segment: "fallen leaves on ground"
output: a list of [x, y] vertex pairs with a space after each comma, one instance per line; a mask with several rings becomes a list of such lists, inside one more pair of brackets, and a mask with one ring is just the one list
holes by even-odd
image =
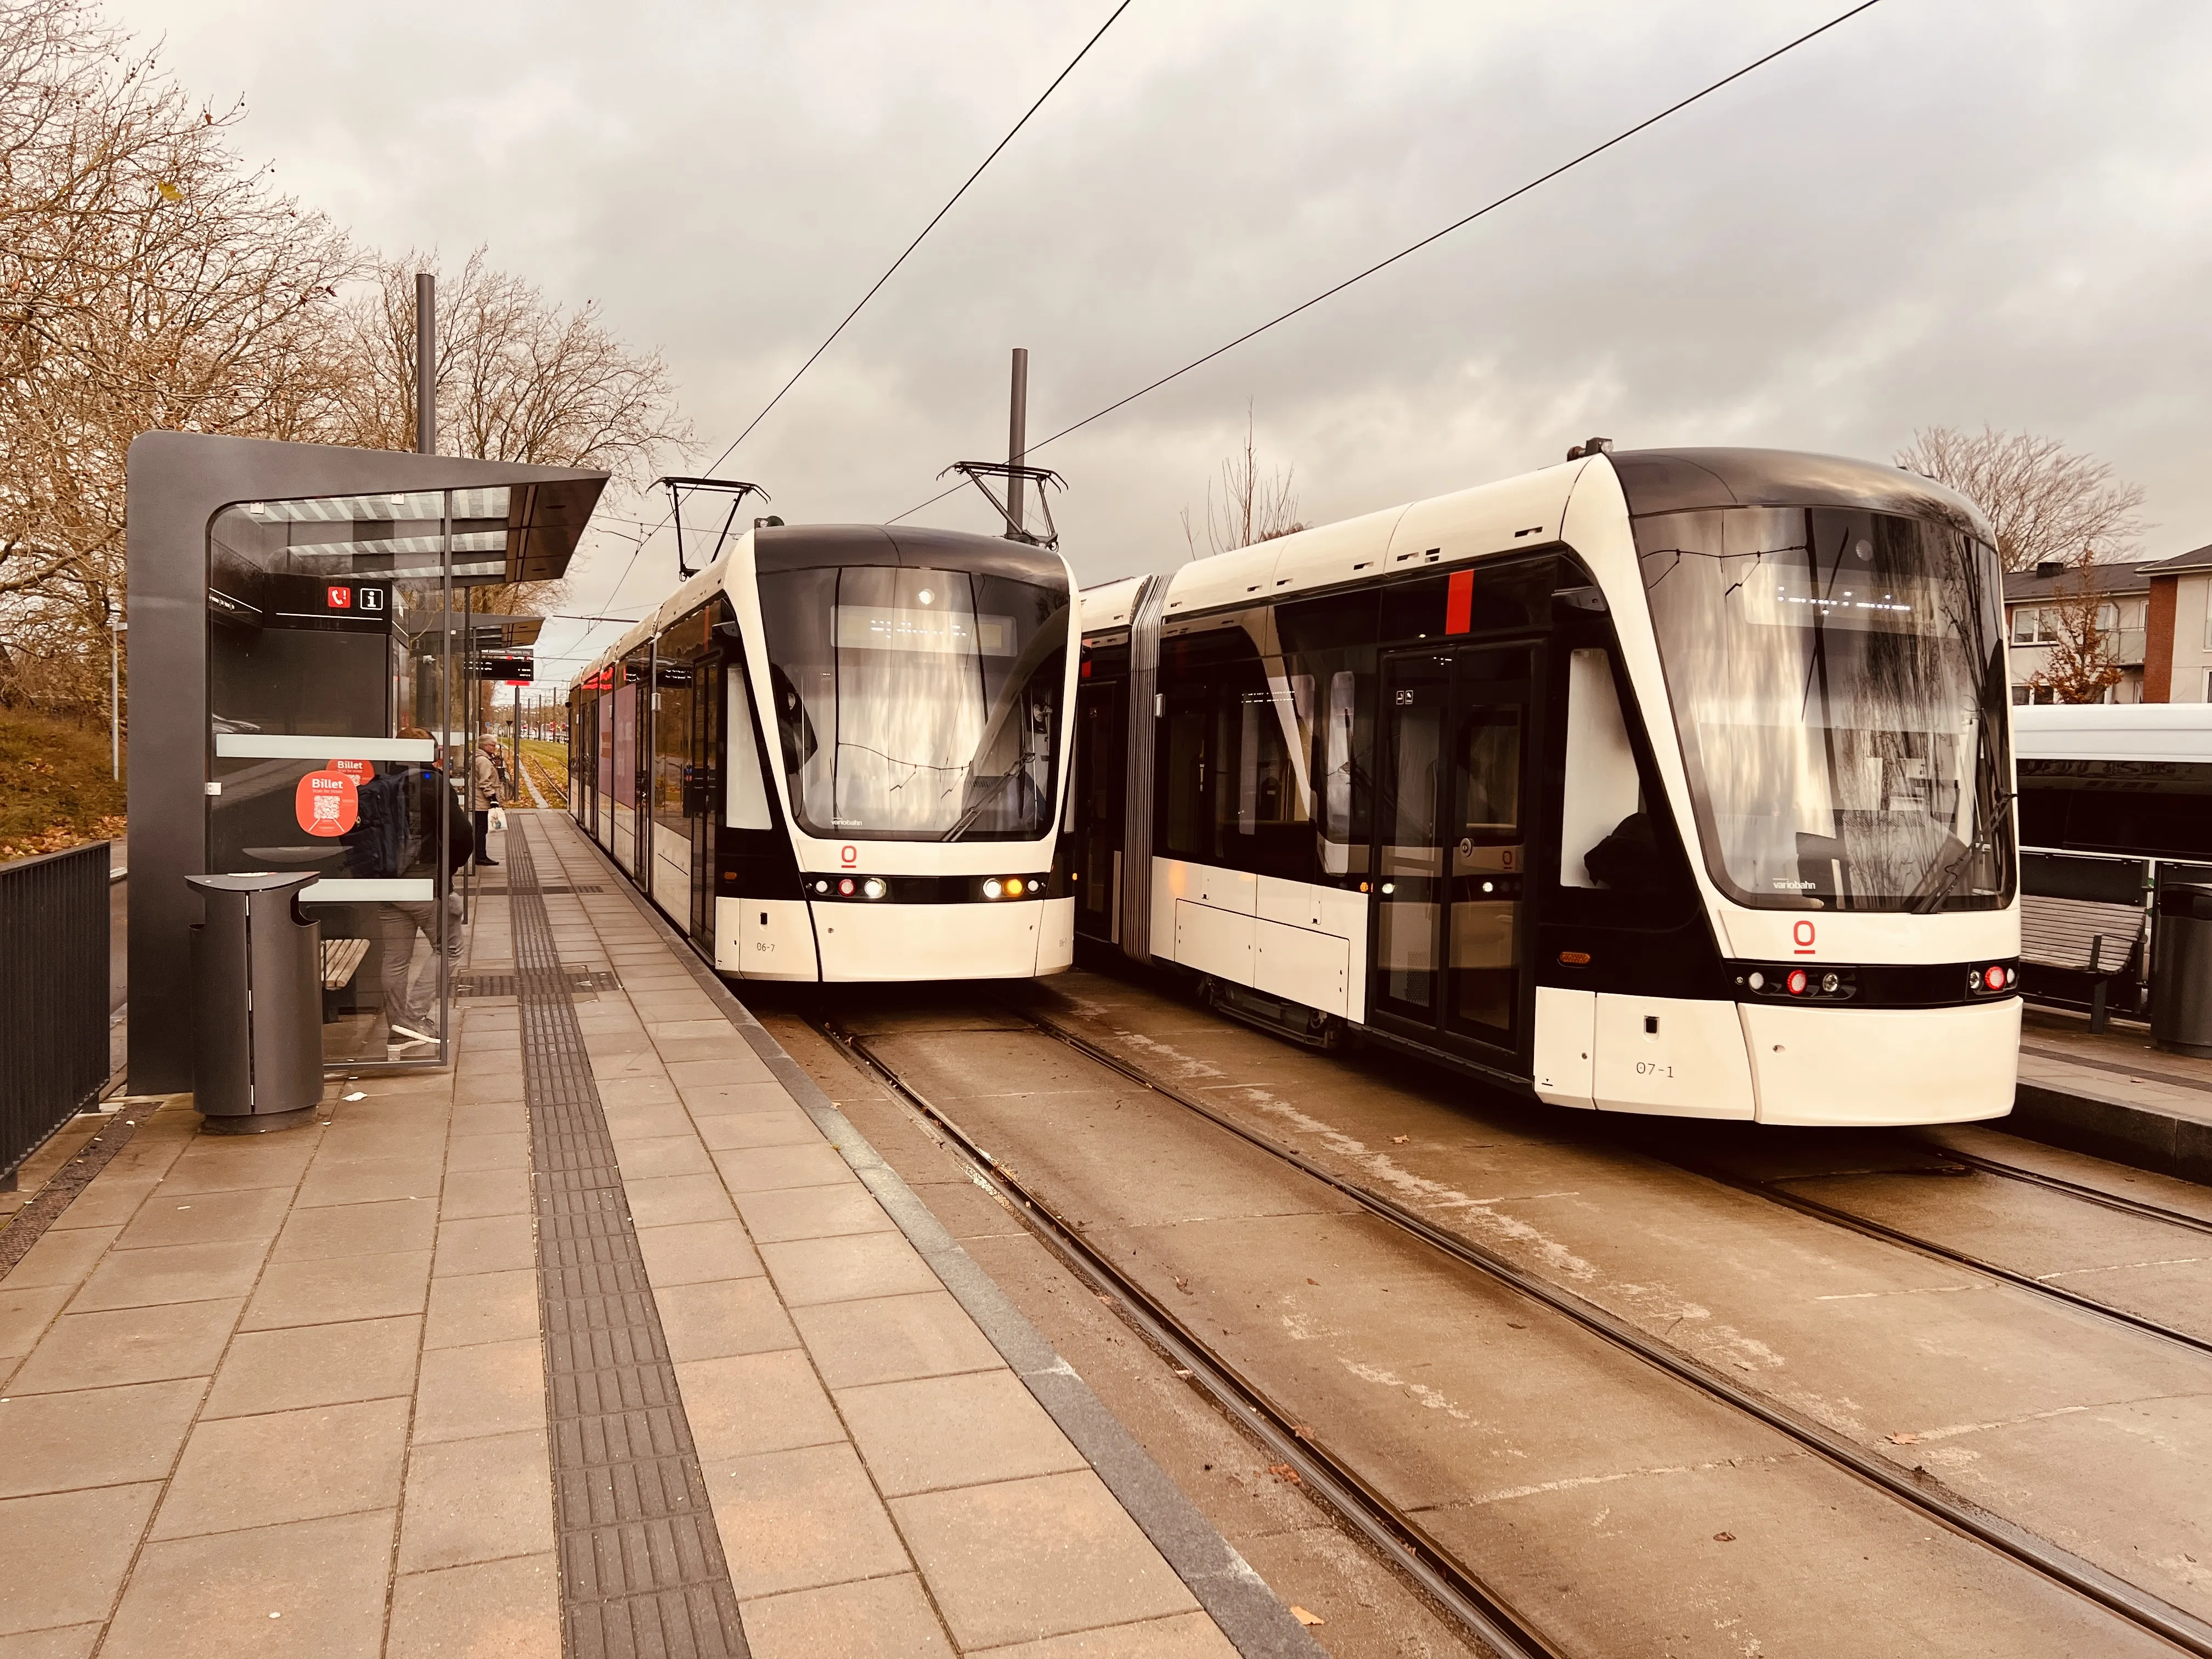
[[1324, 1625], [1326, 1620], [1299, 1605], [1292, 1604], [1290, 1610], [1293, 1616], [1303, 1626], [1316, 1626]]
[[1301, 1478], [1296, 1469], [1286, 1462], [1268, 1465], [1268, 1472], [1287, 1484], [1302, 1484]]

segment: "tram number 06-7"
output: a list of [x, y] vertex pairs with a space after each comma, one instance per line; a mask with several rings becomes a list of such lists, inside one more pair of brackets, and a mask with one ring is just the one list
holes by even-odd
[[1635, 1065], [1636, 1073], [1640, 1076], [1657, 1075], [1671, 1079], [1674, 1075], [1674, 1068], [1671, 1065], [1640, 1060]]

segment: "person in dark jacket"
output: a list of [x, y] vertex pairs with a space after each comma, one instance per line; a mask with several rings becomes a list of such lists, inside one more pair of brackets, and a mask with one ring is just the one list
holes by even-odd
[[[365, 855], [390, 861], [391, 867], [375, 873], [415, 878], [431, 876], [450, 913], [459, 909], [451, 877], [470, 858], [475, 842], [441, 763], [379, 765], [379, 776], [361, 792], [364, 799], [362, 828], [375, 825], [364, 843]], [[425, 1059], [441, 1034], [435, 1018], [425, 1012], [424, 995], [434, 1008], [437, 1000], [427, 985], [420, 994], [410, 989], [412, 963], [418, 933], [437, 959], [440, 904], [434, 900], [389, 902], [377, 904], [376, 935], [381, 946], [381, 988], [387, 1027], [387, 1059]], [[459, 961], [464, 945], [458, 915], [446, 916], [445, 951], [448, 963]], [[428, 740], [428, 732], [408, 727], [399, 736]]]

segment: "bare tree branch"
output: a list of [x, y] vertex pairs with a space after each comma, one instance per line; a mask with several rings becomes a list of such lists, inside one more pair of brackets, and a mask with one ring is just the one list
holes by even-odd
[[1922, 429], [1894, 458], [1899, 464], [1948, 485], [1976, 502], [1991, 521], [2002, 567], [2008, 572], [2027, 571], [2043, 562], [2075, 563], [2096, 552], [2108, 556], [2126, 552], [2142, 532], [2142, 488], [2115, 479], [2109, 463], [2066, 449], [2058, 441], [2027, 433], [2000, 432], [1987, 426], [1978, 435], [1942, 427]]

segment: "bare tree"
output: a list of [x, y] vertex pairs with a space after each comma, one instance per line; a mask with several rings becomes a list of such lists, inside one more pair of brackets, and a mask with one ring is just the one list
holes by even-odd
[[[1223, 499], [1216, 504], [1212, 482], [1208, 484], [1206, 516], [1210, 554], [1217, 554], [1295, 532], [1308, 527], [1297, 518], [1297, 500], [1293, 485], [1294, 468], [1273, 469], [1263, 477], [1257, 458], [1253, 410], [1248, 401], [1248, 430], [1243, 447], [1223, 460], [1218, 471]], [[1188, 508], [1182, 515], [1187, 540], [1195, 557], [1194, 537]]]
[[[605, 326], [596, 301], [566, 309], [521, 277], [491, 269], [479, 246], [455, 275], [440, 275], [437, 383], [441, 453], [520, 463], [604, 468], [622, 485], [635, 489], [647, 482], [659, 456], [689, 447], [692, 432], [677, 412], [671, 379], [661, 355], [629, 348]], [[410, 254], [378, 264], [375, 289], [348, 309], [349, 339], [362, 355], [364, 371], [345, 388], [347, 441], [373, 447], [413, 447], [415, 441], [415, 272], [439, 270], [436, 257]]]
[[129, 55], [126, 40], [77, 0], [17, 0], [0, 9], [0, 630], [15, 647], [0, 667], [0, 700], [68, 707], [67, 685], [88, 678], [84, 658], [101, 654], [106, 614], [123, 589], [125, 451], [138, 432], [158, 427], [276, 436], [319, 436], [325, 430], [340, 364], [328, 349], [338, 286], [359, 268], [344, 239], [325, 220], [270, 191], [264, 171], [244, 167], [229, 147], [228, 130], [240, 112], [193, 103], [150, 54]]
[[2118, 605], [2102, 595], [2097, 578], [2100, 558], [2094, 547], [2087, 547], [2054, 591], [2048, 609], [2056, 637], [2040, 666], [2029, 676], [2028, 684], [2063, 704], [2099, 703], [2125, 677], [2117, 647], [2117, 614], [2112, 626], [2106, 625], [2106, 612]]
[[2145, 495], [2142, 487], [2115, 479], [2110, 465], [2090, 455], [2069, 451], [2057, 440], [2025, 433], [2001, 432], [1987, 426], [1979, 434], [1940, 427], [1918, 430], [1912, 443], [1894, 456], [1897, 463], [1948, 485], [1977, 503], [1991, 521], [2002, 567], [2008, 572], [2027, 570], [2046, 562], [2077, 562], [2094, 547], [2106, 555], [2125, 552], [2144, 527], [2140, 511]]

